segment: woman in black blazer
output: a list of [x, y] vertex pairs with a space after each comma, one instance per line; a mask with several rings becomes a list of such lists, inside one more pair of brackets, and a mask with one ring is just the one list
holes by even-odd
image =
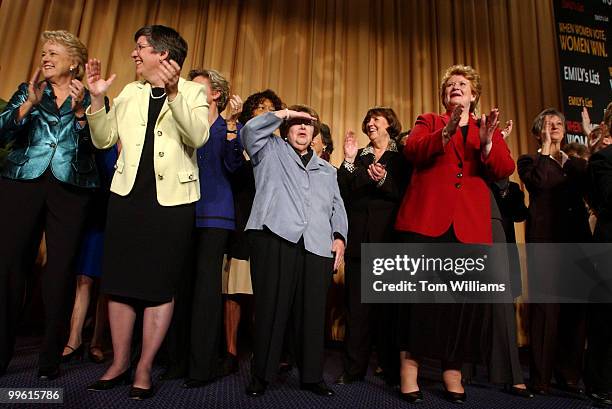
[[394, 341], [395, 337], [392, 332], [396, 326], [394, 319], [396, 309], [389, 305], [373, 305], [361, 303], [360, 260], [361, 243], [382, 242], [394, 242], [393, 228], [400, 201], [409, 178], [408, 164], [401, 153], [395, 140], [401, 131], [401, 125], [393, 109], [385, 107], [374, 107], [368, 111], [362, 123], [362, 132], [368, 136], [370, 143], [365, 147], [358, 150], [356, 138], [352, 131], [347, 132], [344, 147], [345, 159], [338, 171], [338, 181], [341, 193], [346, 206], [349, 224], [348, 241], [345, 260], [345, 284], [347, 315], [345, 340], [344, 371], [336, 381], [337, 384], [346, 384], [363, 379], [368, 367], [371, 342], [376, 341], [379, 363], [383, 369], [386, 381], [390, 384], [397, 384], [399, 380], [399, 351]]
[[[567, 156], [560, 148], [565, 135], [565, 118], [559, 111], [551, 108], [542, 111], [535, 119], [531, 131], [542, 147], [536, 155], [524, 155], [518, 158], [518, 172], [530, 195], [530, 202], [526, 230], [526, 243], [547, 243], [588, 242], [592, 240], [588, 222], [588, 214], [584, 201], [588, 185], [585, 160]], [[577, 304], [563, 304], [553, 303], [543, 304], [531, 303], [530, 308], [530, 342], [531, 346], [530, 377], [533, 391], [546, 395], [554, 369], [558, 385], [571, 392], [581, 392], [577, 385], [581, 377], [585, 338], [585, 307]], [[528, 250], [528, 265], [532, 280], [543, 278], [538, 272], [552, 270], [561, 264], [561, 257], [541, 257]]]

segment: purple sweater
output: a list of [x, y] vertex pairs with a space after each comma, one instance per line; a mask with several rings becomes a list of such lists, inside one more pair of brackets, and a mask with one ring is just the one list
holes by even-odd
[[[242, 166], [245, 161], [240, 135], [231, 141], [226, 140], [227, 130], [227, 124], [220, 115], [210, 128], [210, 136], [208, 142], [197, 151], [197, 155], [201, 193], [201, 198], [196, 204], [196, 227], [205, 228], [217, 228], [235, 230], [235, 215], [233, 195], [230, 180], [230, 175]], [[239, 132], [241, 127], [239, 123]]]

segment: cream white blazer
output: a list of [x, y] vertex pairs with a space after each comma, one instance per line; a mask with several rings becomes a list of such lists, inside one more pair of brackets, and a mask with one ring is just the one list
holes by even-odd
[[[178, 86], [178, 96], [171, 102], [165, 101], [154, 127], [154, 167], [158, 202], [163, 206], [172, 206], [196, 202], [200, 197], [200, 189], [196, 153], [197, 149], [206, 143], [209, 136], [208, 107], [204, 85], [180, 79]], [[147, 125], [148, 111], [151, 88], [150, 84], [145, 82], [134, 82], [127, 85], [113, 101], [113, 106], [107, 114], [104, 108], [92, 113], [89, 107], [86, 112], [93, 143], [98, 149], [107, 149], [120, 140], [122, 149], [115, 167], [115, 171], [110, 190], [119, 195], [125, 196], [132, 190], [140, 161]]]

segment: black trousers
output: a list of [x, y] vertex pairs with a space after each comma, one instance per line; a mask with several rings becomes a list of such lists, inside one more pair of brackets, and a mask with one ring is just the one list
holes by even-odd
[[266, 230], [266, 231], [249, 231], [252, 246], [251, 267], [254, 295], [255, 333], [254, 356], [252, 372], [256, 376], [267, 381], [273, 381], [277, 375], [285, 330], [289, 319], [293, 322], [293, 328], [296, 364], [300, 370], [301, 382], [308, 383], [323, 381], [324, 341], [325, 309], [327, 291], [331, 282], [333, 263], [333, 259], [312, 254], [305, 250], [302, 239], [296, 244], [289, 242]]
[[585, 383], [588, 389], [599, 392], [608, 392], [612, 391], [612, 304], [590, 304], [588, 308], [587, 326], [588, 346], [586, 354], [585, 377]]
[[73, 303], [73, 291], [75, 279], [74, 264], [91, 195], [89, 190], [76, 187], [59, 182], [48, 169], [41, 177], [30, 181], [13, 180], [0, 178], [0, 215], [4, 219], [0, 231], [0, 373], [7, 367], [12, 357], [15, 338], [15, 332], [23, 302], [27, 268], [33, 264], [27, 259], [32, 253], [33, 242], [39, 241], [43, 230], [45, 231], [47, 247], [47, 264], [42, 277], [42, 295], [45, 308], [45, 331], [39, 358], [39, 367], [46, 369], [59, 365], [66, 335], [69, 311]]
[[491, 351], [488, 364], [490, 382], [501, 384], [515, 385], [524, 383], [524, 380], [520, 363], [516, 332], [516, 322], [514, 304], [491, 304]]
[[549, 386], [553, 372], [558, 381], [573, 383], [577, 383], [582, 376], [583, 360], [584, 356], [586, 332], [586, 306], [582, 304], [535, 304], [529, 304], [530, 312], [530, 382], [535, 386]]
[[350, 375], [357, 376], [364, 376], [367, 372], [372, 344], [376, 345], [379, 364], [383, 370], [386, 379], [391, 382], [399, 380], [399, 346], [397, 340], [397, 306], [393, 304], [367, 304], [361, 302], [361, 274], [359, 258], [347, 258], [345, 264], [345, 295], [347, 311], [346, 320], [346, 329], [344, 343], [345, 348], [343, 360], [344, 371]]
[[174, 310], [171, 323], [159, 354], [161, 362], [166, 366], [166, 371], [165, 375], [172, 379], [187, 377], [189, 361], [191, 321], [193, 294], [193, 286], [196, 273], [195, 262], [196, 264], [196, 253], [197, 243], [195, 239], [196, 232], [194, 227], [194, 233], [193, 248], [184, 264], [184, 270], [181, 275], [181, 279], [177, 282], [176, 294], [174, 298]]
[[196, 255], [196, 273], [193, 286], [193, 297], [191, 315], [191, 327], [188, 377], [193, 379], [208, 381], [217, 377], [221, 322], [223, 314], [222, 301], [222, 267], [224, 251], [230, 234], [229, 230], [214, 228], [198, 228], [196, 233], [197, 237]]

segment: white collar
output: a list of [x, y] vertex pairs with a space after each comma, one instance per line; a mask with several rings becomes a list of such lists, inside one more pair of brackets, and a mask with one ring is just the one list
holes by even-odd
[[[569, 157], [564, 151], [560, 150], [561, 157], [561, 161], [559, 162], [556, 158], [551, 155], [548, 155], [550, 158], [554, 160], [563, 168], [565, 164], [569, 159]], [[536, 152], [541, 153], [541, 148]]]
[[[396, 141], [390, 138], [387, 146], [385, 152], [387, 151], [398, 152]], [[374, 148], [371, 142], [362, 150], [360, 156], [364, 156], [368, 154], [374, 154]]]

